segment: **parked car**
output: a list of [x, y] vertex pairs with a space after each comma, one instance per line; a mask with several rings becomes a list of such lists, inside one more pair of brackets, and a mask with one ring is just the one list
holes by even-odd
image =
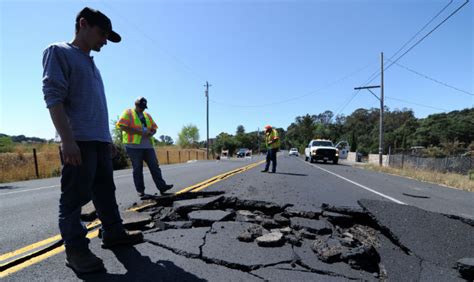
[[246, 148], [242, 148], [238, 150], [236, 154], [236, 157], [239, 158], [243, 158], [247, 156], [249, 154], [250, 150]]
[[297, 149], [298, 148], [291, 148], [289, 151], [289, 156], [298, 156], [300, 155]]
[[330, 140], [316, 139], [311, 141], [305, 149], [305, 160], [308, 161], [313, 162], [321, 160], [325, 163], [328, 161], [332, 161], [333, 164], [337, 164], [339, 159], [339, 151], [333, 144]]

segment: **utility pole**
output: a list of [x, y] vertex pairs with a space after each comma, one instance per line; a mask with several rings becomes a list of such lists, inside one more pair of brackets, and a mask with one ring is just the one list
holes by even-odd
[[383, 125], [384, 115], [384, 67], [383, 52], [381, 52], [381, 82], [380, 87], [381, 85], [380, 110], [380, 114], [379, 135], [379, 166], [382, 166], [383, 160], [383, 156], [384, 136], [384, 129]]
[[204, 85], [206, 88], [205, 92], [206, 102], [206, 111], [207, 129], [207, 140], [206, 147], [207, 155], [207, 159], [209, 159], [209, 87], [212, 85], [210, 85], [207, 80], [205, 85]]
[[[384, 129], [383, 125], [384, 105], [384, 70], [383, 51], [381, 54], [381, 85], [371, 86], [357, 87], [353, 89], [355, 90], [359, 90], [366, 89], [377, 98], [380, 102], [380, 111], [379, 132], [379, 166], [383, 166], [383, 147], [384, 141], [383, 143], [384, 135], [383, 133]], [[381, 89], [380, 98], [370, 89], [374, 89], [375, 88], [379, 88]]]

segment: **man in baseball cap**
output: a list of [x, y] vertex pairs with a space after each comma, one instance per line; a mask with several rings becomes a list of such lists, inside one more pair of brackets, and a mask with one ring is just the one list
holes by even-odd
[[88, 25], [92, 27], [96, 26], [100, 28], [105, 33], [108, 40], [112, 42], [117, 43], [121, 41], [121, 36], [112, 29], [112, 25], [110, 19], [105, 15], [99, 11], [88, 7], [83, 8], [78, 14], [76, 18], [76, 33], [80, 27], [80, 23], [81, 19], [85, 19], [87, 21]]
[[104, 262], [89, 250], [89, 240], [86, 236], [88, 232], [80, 220], [81, 207], [92, 199], [102, 226], [102, 248], [114, 248], [120, 245], [132, 245], [143, 241], [143, 234], [138, 231], [126, 231], [123, 225], [116, 199], [112, 160], [114, 149], [110, 132], [108, 110], [104, 86], [100, 72], [90, 53], [94, 50], [98, 52], [108, 41], [119, 42], [122, 38], [112, 29], [111, 20], [99, 11], [86, 7], [78, 13], [75, 23], [75, 35], [73, 41], [50, 44], [43, 53], [43, 89], [44, 99], [54, 125], [61, 138], [64, 164], [61, 173], [61, 193], [59, 203], [59, 228], [65, 245], [66, 257], [66, 264], [77, 273], [86, 273], [104, 270]]

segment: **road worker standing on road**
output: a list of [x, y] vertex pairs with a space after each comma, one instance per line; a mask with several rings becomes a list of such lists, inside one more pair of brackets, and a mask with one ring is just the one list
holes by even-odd
[[115, 150], [110, 136], [107, 104], [102, 77], [90, 53], [92, 50], [98, 52], [110, 41], [116, 43], [121, 41], [120, 35], [113, 31], [110, 19], [99, 11], [86, 7], [78, 13], [75, 23], [75, 35], [73, 41], [52, 44], [43, 52], [43, 92], [45, 101], [55, 127], [61, 138], [64, 163], [61, 175], [61, 193], [59, 203], [59, 227], [66, 251], [66, 264], [77, 273], [86, 273], [105, 270], [103, 262], [90, 251], [89, 246], [88, 231], [80, 220], [81, 207], [92, 200], [102, 225], [102, 247], [107, 248], [138, 243], [143, 241], [143, 234], [139, 232], [129, 232], [124, 229], [115, 196], [116, 189], [113, 176], [112, 155]]
[[267, 150], [266, 160], [266, 164], [265, 169], [261, 171], [264, 172], [268, 172], [269, 170], [270, 162], [272, 162], [272, 173], [276, 173], [277, 160], [277, 156], [276, 156], [280, 146], [280, 141], [277, 130], [272, 128], [272, 126], [266, 124], [265, 129], [265, 142]]
[[133, 168], [133, 179], [138, 196], [143, 199], [147, 197], [145, 193], [143, 170], [143, 162], [146, 163], [150, 171], [154, 182], [161, 194], [163, 194], [174, 186], [166, 183], [162, 176], [162, 174], [154, 148], [154, 140], [153, 135], [155, 134], [158, 127], [149, 113], [145, 112], [147, 108], [147, 100], [143, 97], [138, 97], [135, 102], [135, 108], [131, 108], [124, 111], [116, 125], [116, 126], [122, 130], [122, 141], [125, 146], [127, 153], [131, 160]]

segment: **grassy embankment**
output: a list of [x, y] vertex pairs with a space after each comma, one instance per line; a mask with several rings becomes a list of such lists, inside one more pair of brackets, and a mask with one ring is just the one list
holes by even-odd
[[[33, 153], [33, 148], [36, 148], [39, 176], [39, 178], [45, 178], [59, 176], [61, 167], [58, 144], [16, 144], [12, 152], [8, 153], [0, 153], [0, 183], [28, 180], [31, 179], [36, 179], [36, 176]], [[190, 160], [202, 160], [206, 158], [205, 151], [198, 149], [183, 149], [177, 146], [164, 146], [155, 148], [160, 164], [172, 164], [186, 162]]]
[[421, 181], [433, 183], [461, 190], [469, 191], [474, 193], [474, 171], [471, 171], [470, 175], [464, 175], [453, 173], [444, 173], [433, 171], [422, 170], [410, 167], [401, 168], [385, 167], [379, 167], [378, 165], [369, 164], [362, 166], [367, 169], [410, 178]]

